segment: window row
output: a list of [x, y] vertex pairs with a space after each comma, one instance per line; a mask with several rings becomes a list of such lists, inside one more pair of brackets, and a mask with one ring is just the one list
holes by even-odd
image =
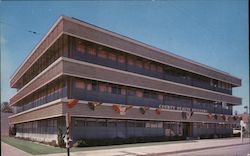
[[58, 79], [54, 81], [47, 85], [30, 95], [25, 98], [18, 103], [15, 109], [15, 112], [17, 113], [36, 107], [42, 105], [60, 98], [66, 97], [67, 95], [66, 83], [65, 81], [61, 79]]
[[211, 110], [215, 108], [218, 109], [222, 109], [231, 110], [232, 106], [229, 105], [224, 103], [224, 104], [223, 108], [221, 103], [216, 103], [212, 101], [207, 100], [188, 97], [166, 93], [164, 93], [148, 90], [130, 87], [118, 85], [91, 80], [83, 79], [75, 79], [74, 83], [74, 87], [79, 90], [83, 90], [92, 91], [103, 93], [117, 94], [125, 96], [132, 96], [140, 98], [147, 98], [157, 100], [159, 100], [159, 104], [162, 103], [162, 104], [173, 105], [179, 104], [180, 106], [182, 105], [187, 107], [191, 107], [199, 109], [211, 109]]
[[207, 123], [193, 123], [193, 127], [196, 128], [214, 128], [218, 129], [223, 128], [234, 128], [235, 124], [221, 124]]
[[85, 118], [75, 118], [73, 119], [74, 127], [78, 128], [77, 127], [81, 128], [79, 127], [130, 127], [153, 128], [163, 128], [163, 122], [152, 121], [148, 121], [130, 120], [123, 120], [107, 119], [103, 119]]
[[18, 87], [19, 89], [29, 82], [31, 80], [40, 73], [57, 59], [62, 56], [66, 56], [67, 48], [67, 42], [68, 38], [65, 35], [60, 38], [44, 53], [29, 69], [23, 76], [20, 80], [18, 84]]
[[[77, 39], [75, 39], [75, 48], [76, 54], [94, 56], [94, 57], [119, 63], [119, 64], [123, 64], [127, 66], [126, 70], [132, 70], [133, 68], [133, 72], [137, 72], [140, 68], [141, 70], [140, 75], [143, 70], [151, 72], [150, 76], [156, 77], [159, 74], [165, 74], [168, 76], [160, 76], [160, 79], [161, 78], [173, 81], [177, 81], [181, 83], [187, 83], [191, 85], [199, 87], [203, 87], [208, 86], [204, 89], [209, 89], [209, 87], [215, 88], [219, 88], [220, 89], [215, 91], [218, 91], [223, 92], [223, 90], [227, 90], [227, 92], [231, 91], [232, 87], [230, 84], [209, 78], [204, 76], [189, 72], [173, 67], [149, 60], [116, 50], [89, 42]], [[100, 63], [98, 61], [94, 63]]]
[[53, 134], [57, 132], [57, 119], [44, 119], [46, 120], [41, 120], [24, 123], [14, 125], [16, 126], [17, 133], [32, 133], [45, 134], [50, 133], [48, 134]]

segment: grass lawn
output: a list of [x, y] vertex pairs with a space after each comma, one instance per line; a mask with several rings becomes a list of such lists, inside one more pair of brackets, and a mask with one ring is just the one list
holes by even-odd
[[32, 142], [33, 141], [29, 141], [18, 139], [11, 137], [1, 137], [1, 141], [17, 148], [34, 155], [48, 154], [55, 153], [61, 153], [66, 152], [66, 149], [55, 147], [44, 145]]
[[[11, 137], [3, 137], [1, 138], [3, 142], [22, 150], [31, 154], [36, 155], [48, 154], [59, 153], [66, 153], [66, 148], [62, 148], [45, 145], [37, 143], [30, 141], [23, 140]], [[189, 140], [185, 140], [183, 141], [177, 141], [159, 142], [144, 143], [130, 144], [117, 145], [105, 146], [87, 147], [74, 147], [70, 149], [72, 151], [70, 152], [83, 151], [89, 151], [94, 150], [109, 149], [120, 148], [135, 147], [150, 146], [159, 145], [168, 144], [185, 143], [194, 142], [196, 141]]]

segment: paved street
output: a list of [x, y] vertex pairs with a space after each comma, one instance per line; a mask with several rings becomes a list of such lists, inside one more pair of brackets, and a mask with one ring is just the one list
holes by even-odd
[[[205, 156], [210, 155], [215, 156], [219, 155], [234, 156], [246, 156], [250, 151], [250, 139], [244, 139], [244, 141], [242, 144], [240, 138], [228, 138], [226, 139], [216, 139], [198, 140], [187, 142], [167, 143], [162, 142], [162, 144], [154, 145], [154, 144], [146, 146], [136, 146], [139, 144], [136, 144], [132, 147], [128, 147], [124, 146], [124, 147], [119, 146], [119, 148], [105, 149], [106, 148], [95, 150], [88, 150], [88, 148], [82, 148], [86, 151], [71, 152], [71, 156], [83, 156], [81, 155], [88, 156], [133, 156], [140, 155], [159, 156], [163, 156], [168, 155], [173, 156], [177, 155], [178, 156], [199, 155], [203, 155]], [[2, 143], [2, 155], [5, 156], [31, 156], [31, 155], [9, 145]], [[64, 153], [50, 154], [45, 156], [67, 156], [66, 152]]]
[[250, 144], [243, 144], [245, 145], [229, 146], [230, 147], [217, 148], [204, 150], [200, 150], [189, 152], [182, 153], [176, 154], [166, 154], [169, 156], [201, 156], [247, 156], [247, 154], [250, 154]]
[[[242, 145], [240, 138], [229, 138], [225, 139], [216, 139], [198, 140], [193, 142], [185, 143], [166, 144], [147, 146], [139, 147], [133, 146], [135, 147], [123, 148], [105, 149], [101, 150], [89, 151], [71, 152], [71, 156], [80, 156], [84, 155], [91, 156], [127, 156], [146, 155], [153, 156], [158, 155], [156, 156], [164, 155], [162, 156], [169, 155], [173, 155], [182, 154], [186, 153], [188, 154], [186, 155], [194, 155], [192, 154], [201, 155], [205, 155], [216, 154], [216, 151], [217, 152], [221, 153], [218, 155], [227, 155], [228, 151], [226, 150], [233, 150], [231, 154], [235, 156], [237, 156], [237, 153], [242, 147], [246, 154], [249, 151], [247, 151], [250, 147], [250, 139], [244, 139], [244, 144]], [[49, 156], [66, 156], [66, 153], [62, 154], [52, 154]], [[196, 154], [195, 152], [199, 152], [198, 149], [204, 149], [200, 151], [202, 153], [198, 153]], [[224, 148], [217, 149], [217, 147], [222, 147]], [[196, 150], [193, 154], [192, 152], [193, 150]], [[187, 152], [191, 152], [189, 154]], [[239, 148], [236, 150], [234, 149]]]

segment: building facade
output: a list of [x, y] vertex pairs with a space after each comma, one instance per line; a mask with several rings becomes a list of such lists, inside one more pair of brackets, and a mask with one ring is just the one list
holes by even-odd
[[42, 40], [11, 77], [10, 86], [17, 89], [17, 93], [10, 99], [10, 105], [15, 107], [15, 114], [10, 117], [10, 123], [16, 127], [17, 131], [16, 136], [31, 138], [35, 140], [50, 141], [57, 140], [57, 132], [59, 127], [65, 130], [65, 114], [70, 113], [72, 117], [71, 132], [73, 141], [82, 138], [126, 138], [133, 137], [162, 136], [169, 137], [174, 136], [197, 137], [208, 135], [217, 135], [230, 136], [234, 125], [240, 119], [232, 115], [232, 106], [241, 104], [241, 98], [232, 95], [232, 88], [241, 86], [241, 80], [229, 74], [167, 52], [76, 19], [62, 16], [58, 20]]

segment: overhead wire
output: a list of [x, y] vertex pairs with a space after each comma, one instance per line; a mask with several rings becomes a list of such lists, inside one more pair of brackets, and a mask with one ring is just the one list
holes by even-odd
[[0, 24], [8, 26], [20, 31], [26, 32], [36, 35], [41, 35], [43, 34], [37, 31], [35, 31], [31, 29], [25, 29], [27, 28], [19, 29], [21, 28], [16, 26], [12, 24], [11, 24], [1, 21], [0, 20]]

